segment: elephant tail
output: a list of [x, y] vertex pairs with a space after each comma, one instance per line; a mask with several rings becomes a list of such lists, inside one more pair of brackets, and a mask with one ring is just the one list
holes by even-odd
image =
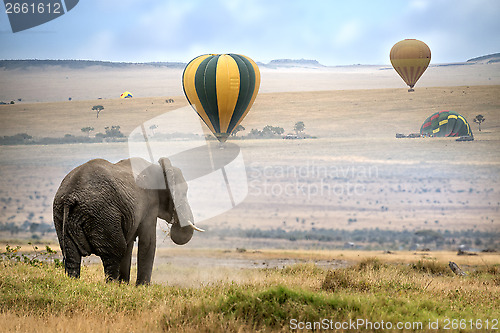
[[63, 260], [65, 260], [66, 256], [66, 242], [65, 244], [66, 238], [66, 230], [65, 230], [68, 217], [69, 213], [69, 207], [66, 203], [63, 207], [63, 211], [62, 230], [61, 249], [63, 256]]
[[82, 223], [79, 221], [75, 221], [76, 216], [71, 216], [70, 212], [71, 206], [69, 203], [65, 203], [63, 210], [62, 233], [62, 248], [63, 257], [66, 258], [66, 250], [67, 242], [74, 242], [82, 256], [89, 256], [92, 252], [91, 247], [88, 241], [82, 228]]

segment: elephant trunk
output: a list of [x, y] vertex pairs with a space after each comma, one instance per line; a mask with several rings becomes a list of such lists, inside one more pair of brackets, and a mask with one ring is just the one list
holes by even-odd
[[191, 225], [185, 226], [187, 227], [181, 227], [179, 223], [174, 223], [171, 228], [170, 231], [170, 236], [173, 242], [178, 245], [183, 245], [189, 242], [193, 236], [194, 230]]
[[162, 169], [166, 187], [170, 194], [174, 210], [172, 225], [170, 232], [170, 235], [173, 242], [178, 245], [183, 245], [190, 241], [193, 235], [194, 230], [203, 231], [203, 230], [196, 227], [193, 222], [194, 220], [193, 214], [187, 200], [187, 191], [188, 187], [180, 169], [173, 167], [169, 159], [165, 158], [160, 158], [159, 163]]
[[200, 231], [204, 231], [198, 228], [193, 224], [194, 218], [192, 212], [188, 203], [185, 200], [184, 202], [178, 203], [175, 208], [176, 215], [174, 221], [170, 231], [170, 235], [173, 242], [178, 245], [183, 245], [190, 241], [192, 237], [195, 230]]

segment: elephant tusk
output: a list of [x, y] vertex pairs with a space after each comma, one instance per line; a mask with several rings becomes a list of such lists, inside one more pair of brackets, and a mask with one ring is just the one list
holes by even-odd
[[189, 225], [195, 230], [200, 232], [204, 232], [206, 231], [202, 229], [197, 227], [190, 221], [188, 221]]

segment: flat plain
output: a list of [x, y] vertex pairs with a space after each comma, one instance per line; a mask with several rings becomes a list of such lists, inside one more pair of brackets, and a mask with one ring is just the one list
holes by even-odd
[[[421, 323], [406, 330], [436, 332], [429, 324], [439, 321], [439, 325], [466, 325], [463, 332], [498, 323], [499, 252], [458, 255], [455, 249], [446, 251], [366, 251], [326, 247], [324, 242], [308, 240], [240, 238], [223, 230], [282, 230], [286, 232], [380, 230], [404, 232], [435, 231], [442, 233], [468, 230], [494, 234], [500, 231], [500, 73], [498, 64], [432, 66], [411, 94], [387, 67], [356, 66], [332, 69], [263, 70], [261, 93], [242, 124], [246, 129], [230, 140], [239, 147], [244, 160], [248, 193], [237, 207], [197, 224], [206, 229], [184, 247], [175, 247], [167, 237], [165, 222], [159, 221], [157, 253], [152, 286], [145, 288], [105, 283], [98, 257], [85, 258], [81, 281], [68, 278], [49, 261], [41, 264], [33, 260], [21, 265], [14, 259], [23, 252], [33, 259], [33, 249], [24, 239], [20, 250], [2, 252], [5, 247], [23, 236], [59, 251], [53, 231], [41, 235], [42, 239], [34, 239], [31, 233], [1, 232], [0, 327], [7, 331], [171, 331], [192, 332], [291, 331], [291, 319], [314, 322], [327, 318], [336, 324], [364, 318], [369, 321]], [[0, 137], [26, 133], [37, 139], [45, 137], [85, 136], [81, 129], [89, 126], [95, 128], [90, 136], [116, 125], [126, 137], [141, 125], [188, 106], [180, 87], [180, 69], [160, 70], [152, 68], [75, 70], [50, 68], [0, 72], [0, 100], [16, 100], [14, 105], [0, 105]], [[52, 199], [62, 179], [71, 169], [93, 158], [104, 158], [114, 162], [130, 157], [128, 142], [108, 142], [98, 144], [0, 145], [0, 219], [1, 223], [52, 225]], [[418, 132], [423, 121], [433, 112], [450, 109], [458, 112], [471, 122], [475, 141], [457, 142], [451, 138], [396, 139], [394, 134]], [[308, 139], [243, 139], [251, 130], [276, 125], [290, 134], [296, 122], [303, 121]], [[452, 273], [447, 262], [454, 261], [467, 273], [463, 278]], [[480, 113], [486, 118], [480, 132], [471, 120]], [[124, 89], [134, 92], [135, 98], [123, 100], [117, 98]], [[189, 143], [183, 139], [163, 143], [181, 148]], [[102, 105], [104, 109], [97, 118], [93, 105]]]
[[[242, 203], [226, 213], [200, 223], [203, 227], [277, 228], [306, 230], [312, 228], [356, 229], [369, 228], [417, 230], [421, 229], [498, 231], [500, 222], [500, 171], [500, 85], [481, 86], [425, 87], [409, 93], [404, 89], [337, 90], [310, 92], [260, 93], [252, 110], [242, 124], [247, 129], [231, 140], [241, 148], [248, 179], [248, 195]], [[127, 142], [110, 142], [99, 144], [26, 145], [2, 146], [0, 150], [1, 178], [0, 195], [4, 204], [0, 210], [1, 220], [21, 224], [25, 221], [51, 223], [51, 201], [64, 175], [73, 168], [92, 158], [105, 158], [114, 162], [129, 157]], [[95, 127], [95, 132], [103, 132], [105, 127], [118, 125], [125, 136], [143, 122], [187, 105], [185, 98], [174, 97], [174, 103], [165, 103], [166, 97], [33, 103], [23, 103], [0, 106], [0, 133], [7, 136], [25, 132], [35, 137], [82, 135], [81, 128], [88, 126]], [[472, 142], [457, 142], [452, 138], [395, 139], [395, 133], [417, 133], [424, 119], [434, 112], [448, 109], [460, 112], [471, 124], [476, 139]], [[265, 139], [238, 139], [253, 129], [261, 129], [267, 125], [278, 126], [293, 134], [294, 123], [304, 121], [305, 132], [315, 138], [299, 140]], [[480, 113], [487, 119], [480, 132], [471, 120]], [[104, 109], [97, 118], [91, 106], [102, 103]], [[183, 145], [179, 141], [166, 144]]]

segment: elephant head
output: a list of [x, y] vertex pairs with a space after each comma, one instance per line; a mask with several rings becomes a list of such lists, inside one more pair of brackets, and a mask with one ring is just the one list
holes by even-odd
[[163, 171], [164, 180], [173, 202], [174, 212], [172, 215], [172, 226], [170, 230], [170, 236], [173, 242], [178, 245], [183, 245], [190, 241], [193, 235], [194, 229], [201, 232], [205, 231], [193, 225], [194, 218], [187, 199], [187, 195], [188, 185], [184, 178], [180, 169], [172, 166], [170, 160], [167, 158], [160, 158], [159, 163]]

